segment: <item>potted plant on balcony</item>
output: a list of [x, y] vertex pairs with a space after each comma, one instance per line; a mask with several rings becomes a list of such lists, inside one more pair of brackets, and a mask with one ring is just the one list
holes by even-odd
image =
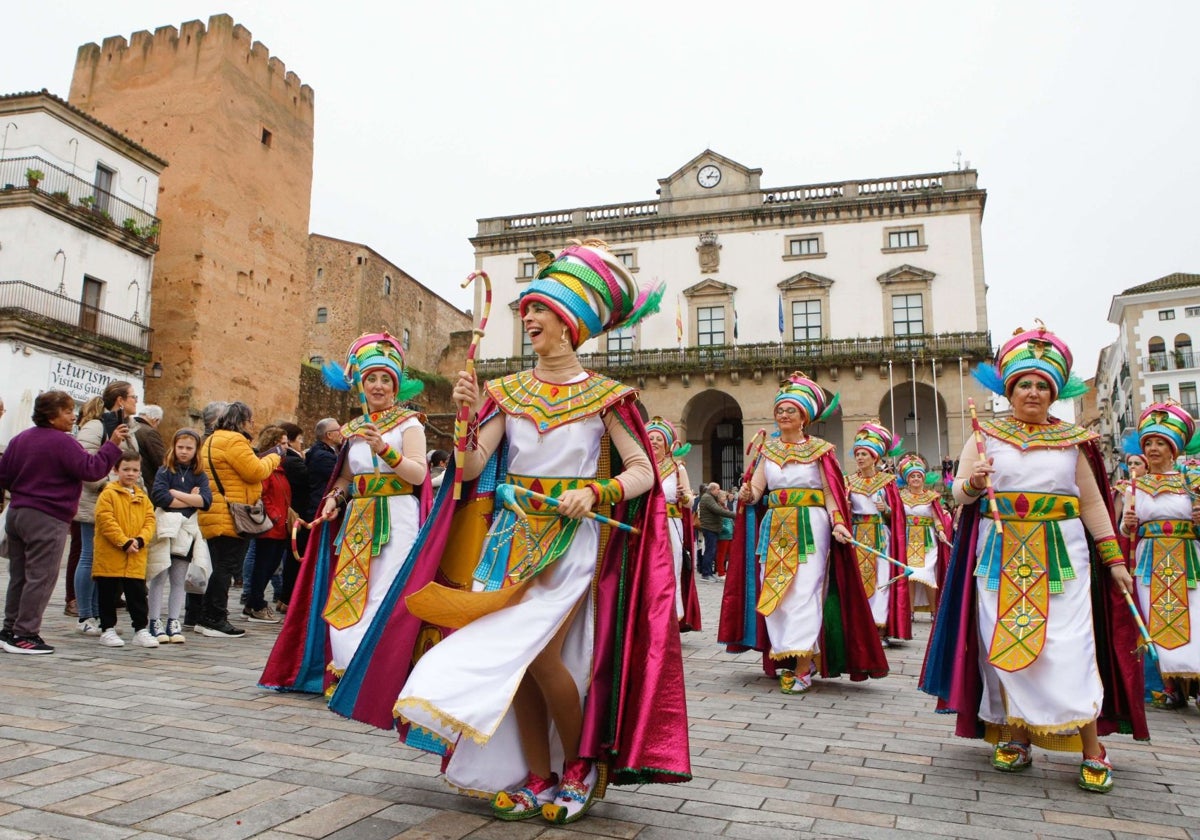
[[80, 206], [89, 211], [93, 208], [95, 201], [94, 196], [86, 195], [78, 199], [78, 202]]
[[28, 168], [25, 172], [30, 189], [37, 189], [40, 181], [45, 177], [44, 172], [38, 169]]
[[129, 217], [123, 220], [122, 226], [124, 230], [136, 236], [142, 236], [141, 227], [137, 224], [136, 220], [131, 217]]

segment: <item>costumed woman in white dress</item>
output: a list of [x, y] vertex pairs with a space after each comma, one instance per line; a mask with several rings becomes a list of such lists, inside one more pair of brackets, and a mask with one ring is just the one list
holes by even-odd
[[[877, 418], [860, 426], [853, 442], [853, 455], [857, 470], [846, 477], [851, 513], [853, 537], [857, 541], [904, 563], [902, 528], [896, 528], [893, 521], [900, 518], [902, 507], [896, 475], [879, 470], [879, 463], [884, 456], [899, 455], [900, 442]], [[867, 550], [855, 546], [855, 557], [874, 620], [884, 646], [888, 646], [887, 638], [912, 639], [911, 613], [907, 601], [908, 586], [906, 577], [897, 577], [897, 567]]]
[[[685, 523], [684, 513], [689, 510], [693, 497], [683, 457], [692, 449], [689, 443], [679, 443], [674, 425], [660, 416], [654, 416], [646, 425], [658, 475], [666, 502], [669, 534], [674, 565], [676, 585], [676, 610], [682, 629], [699, 629], [698, 604], [692, 605], [695, 582], [693, 573], [684, 574], [684, 552], [685, 542], [691, 545], [690, 523]], [[685, 620], [689, 605], [694, 607], [696, 614], [690, 621]], [[691, 559], [694, 568], [694, 555]]]
[[422, 390], [422, 382], [406, 379], [401, 342], [386, 332], [362, 336], [351, 345], [344, 373], [334, 362], [325, 367], [325, 381], [346, 391], [355, 386], [364, 397], [365, 413], [341, 428], [345, 441], [333, 479], [321, 505], [319, 539], [311, 540], [304, 569], [282, 628], [259, 683], [265, 687], [332, 694], [396, 576], [406, 564], [428, 502], [424, 416], [401, 405]]
[[[942, 550], [950, 545], [948, 532], [951, 527], [949, 516], [941, 506], [940, 482], [937, 475], [929, 476], [926, 464], [920, 455], [910, 453], [900, 458], [897, 466], [903, 485], [900, 491], [904, 514], [904, 535], [905, 554], [900, 559], [916, 571], [908, 578], [912, 611], [937, 612], [939, 580], [944, 572], [942, 561], [948, 553]], [[935, 484], [929, 485], [928, 477], [933, 477]]]
[[1170, 400], [1150, 405], [1139, 418], [1137, 442], [1148, 465], [1147, 473], [1132, 480], [1130, 493], [1126, 494], [1121, 531], [1134, 542], [1135, 570], [1140, 609], [1156, 649], [1164, 690], [1153, 694], [1152, 703], [1156, 708], [1171, 709], [1186, 707], [1190, 698], [1195, 698], [1200, 709], [1200, 628], [1192, 625], [1193, 618], [1200, 622], [1200, 593], [1196, 585], [1200, 574], [1200, 545], [1195, 524], [1200, 523], [1196, 495], [1200, 490], [1200, 476], [1188, 475], [1176, 469], [1176, 457], [1200, 449], [1195, 421], [1177, 401]]
[[[1043, 327], [1018, 332], [1001, 346], [993, 366], [984, 366], [975, 374], [984, 385], [1009, 399], [1013, 416], [981, 424], [986, 456], [981, 458], [975, 440], [964, 446], [953, 493], [964, 507], [953, 561], [946, 577], [922, 686], [959, 714], [957, 735], [986, 738], [995, 744], [991, 761], [994, 769], [1013, 773], [1031, 767], [1033, 743], [1047, 749], [1083, 752], [1077, 783], [1087, 791], [1106, 792], [1113, 786], [1113, 770], [1098, 735], [1122, 730], [1146, 738], [1141, 667], [1132, 654], [1138, 633], [1120, 592], [1133, 584], [1116, 538], [1107, 480], [1093, 432], [1049, 415], [1055, 398], [1077, 396], [1086, 386], [1070, 375], [1072, 356], [1062, 340]], [[987, 497], [989, 483], [994, 493], [994, 508]]]
[[[452, 394], [474, 410], [464, 473], [468, 486], [459, 512], [495, 493], [495, 516], [482, 543], [482, 557], [460, 584], [446, 566], [466, 551], [445, 550], [440, 574], [466, 589], [430, 586], [406, 599], [413, 614], [428, 616], [419, 599], [433, 593], [472, 612], [453, 624], [461, 627], [422, 653], [394, 704], [395, 715], [433, 751], [443, 751], [445, 779], [461, 791], [490, 797], [493, 814], [504, 821], [539, 817], [560, 825], [580, 819], [603, 792], [606, 782], [685, 781], [689, 776], [682, 667], [665, 509], [633, 389], [581, 368], [574, 349], [590, 337], [630, 324], [656, 309], [661, 292], [645, 293], [604, 243], [594, 239], [554, 254], [538, 252], [539, 274], [520, 296], [520, 320], [538, 360], [533, 369], [487, 382], [482, 396], [472, 376], [461, 372]], [[637, 534], [604, 528], [587, 514], [599, 509], [638, 528]], [[597, 735], [612, 724], [637, 732]], [[635, 671], [616, 672], [615, 655]], [[553, 505], [525, 490], [558, 500]]]

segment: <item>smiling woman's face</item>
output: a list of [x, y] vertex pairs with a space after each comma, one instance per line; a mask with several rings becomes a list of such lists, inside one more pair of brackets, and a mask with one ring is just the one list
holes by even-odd
[[530, 340], [531, 347], [537, 355], [542, 356], [554, 353], [563, 347], [564, 334], [569, 347], [570, 336], [566, 325], [558, 315], [542, 303], [535, 301], [528, 305], [522, 318], [522, 325]]

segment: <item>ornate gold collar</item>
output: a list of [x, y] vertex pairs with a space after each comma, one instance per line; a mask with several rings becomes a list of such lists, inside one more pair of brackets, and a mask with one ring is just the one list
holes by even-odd
[[915, 493], [907, 487], [900, 488], [900, 496], [905, 505], [914, 505], [929, 504], [940, 498], [941, 494], [937, 490], [928, 489]]
[[803, 441], [796, 443], [787, 443], [778, 438], [771, 439], [763, 446], [763, 457], [782, 467], [791, 463], [812, 463], [834, 448], [830, 443], [819, 438], [808, 437]]
[[1074, 424], [1053, 418], [1046, 424], [1028, 424], [1010, 417], [982, 423], [982, 429], [985, 434], [1023, 450], [1073, 447], [1098, 438], [1097, 434]]
[[601, 413], [630, 396], [636, 394], [635, 390], [607, 377], [592, 373], [579, 382], [562, 384], [545, 382], [537, 378], [529, 369], [499, 379], [488, 381], [485, 385], [487, 392], [505, 414], [523, 417], [534, 422], [540, 434], [562, 425]]
[[357, 435], [362, 428], [368, 421], [377, 427], [380, 433], [385, 433], [411, 418], [418, 417], [424, 425], [426, 415], [398, 406], [394, 406], [379, 412], [372, 413], [366, 418], [360, 415], [344, 425], [341, 430], [344, 437], [352, 437]]
[[868, 496], [873, 495], [892, 483], [896, 481], [896, 475], [880, 471], [876, 471], [876, 473], [868, 479], [857, 472], [846, 476], [846, 481], [849, 492]]

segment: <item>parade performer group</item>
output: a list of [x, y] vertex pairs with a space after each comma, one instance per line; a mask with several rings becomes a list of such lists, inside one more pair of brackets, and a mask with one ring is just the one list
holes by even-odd
[[1048, 414], [1053, 400], [1079, 394], [1082, 383], [1071, 377], [1072, 356], [1065, 342], [1044, 328], [1018, 332], [1001, 346], [994, 366], [980, 368], [980, 381], [1012, 403], [1012, 417], [982, 424], [980, 440], [965, 445], [953, 489], [956, 501], [965, 506], [920, 686], [939, 698], [941, 709], [958, 713], [956, 735], [986, 738], [995, 745], [991, 761], [998, 771], [1015, 772], [1027, 769], [1033, 762], [1032, 745], [1083, 753], [1077, 784], [1087, 791], [1106, 792], [1113, 787], [1113, 770], [1098, 736], [1119, 731], [1146, 739], [1141, 667], [1134, 655], [1139, 633], [1122, 595], [1133, 585], [1116, 538], [1110, 492], [1093, 433]]
[[854, 556], [848, 547], [850, 514], [844, 480], [832, 444], [804, 433], [807, 425], [828, 416], [836, 405], [816, 382], [797, 372], [784, 382], [775, 399], [773, 412], [778, 434], [762, 443], [749, 480], [740, 488], [741, 514], [736, 524], [723, 598], [718, 640], [731, 651], [754, 649], [764, 652], [764, 671], [778, 675], [781, 693], [798, 695], [810, 690], [815, 673], [827, 678], [846, 672], [854, 680], [886, 676], [888, 667]]
[[690, 444], [679, 442], [675, 426], [658, 415], [645, 424], [667, 508], [668, 528], [675, 573], [676, 589], [676, 609], [681, 631], [702, 630], [698, 594], [695, 581], [695, 553], [691, 509], [693, 496], [683, 459], [691, 449]]
[[895, 559], [905, 558], [905, 530], [900, 525], [904, 507], [895, 474], [879, 469], [884, 456], [897, 456], [900, 452], [900, 442], [890, 430], [874, 420], [860, 426], [853, 442], [853, 455], [857, 470], [846, 478], [854, 540], [859, 544], [854, 549], [861, 578], [875, 624], [885, 647], [890, 639], [912, 640], [912, 617], [907, 574], [898, 573], [897, 567], [879, 555], [884, 554]]
[[1193, 697], [1200, 708], [1200, 633], [1192, 633], [1191, 619], [1200, 615], [1197, 581], [1200, 576], [1200, 545], [1197, 541], [1196, 525], [1200, 520], [1195, 494], [1200, 491], [1200, 477], [1180, 472], [1175, 465], [1177, 457], [1200, 450], [1195, 420], [1174, 400], [1150, 405], [1141, 413], [1130, 459], [1140, 456], [1147, 467], [1143, 475], [1133, 475], [1125, 496], [1120, 531], [1132, 541], [1139, 606], [1156, 652], [1164, 690], [1154, 695], [1153, 704], [1160, 709], [1184, 708]]

